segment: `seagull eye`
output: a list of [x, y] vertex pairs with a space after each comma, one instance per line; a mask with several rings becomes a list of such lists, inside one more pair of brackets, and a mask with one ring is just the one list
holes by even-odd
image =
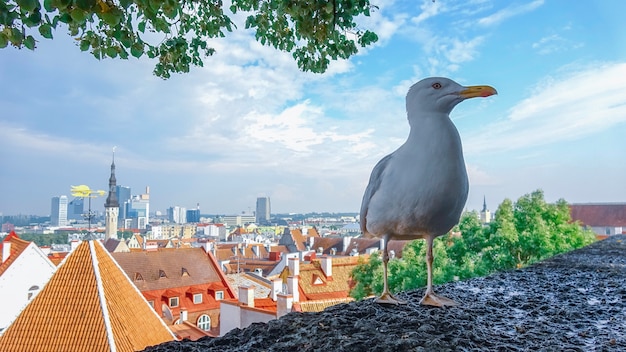
[[441, 89], [442, 87], [442, 85], [441, 84], [437, 82], [438, 83], [435, 83], [431, 86], [435, 89]]

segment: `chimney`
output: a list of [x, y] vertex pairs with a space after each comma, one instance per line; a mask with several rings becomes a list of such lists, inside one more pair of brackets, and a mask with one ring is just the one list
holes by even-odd
[[287, 279], [287, 284], [288, 294], [292, 295], [293, 301], [294, 302], [299, 302], [298, 277], [296, 276], [289, 276]]
[[325, 255], [326, 256], [321, 256], [320, 259], [321, 268], [327, 278], [333, 277], [332, 276], [332, 257]]
[[379, 244], [379, 249], [382, 251], [386, 250], [385, 249], [385, 243], [384, 239], [381, 238]]
[[312, 249], [314, 245], [314, 242], [315, 238], [311, 236], [312, 237], [308, 237], [308, 238], [309, 245]]
[[271, 298], [273, 301], [277, 301], [277, 296], [282, 290], [283, 283], [282, 280], [283, 279], [277, 278], [273, 280], [272, 281], [272, 285]]
[[288, 264], [289, 272], [291, 276], [299, 276], [299, 262], [300, 262], [299, 258], [288, 258]]
[[344, 236], [346, 237], [343, 237], [343, 246], [342, 251], [344, 254], [347, 250], [350, 244], [352, 238], [348, 236]]
[[2, 262], [5, 262], [9, 257], [11, 253], [11, 244], [10, 240], [2, 243]]
[[180, 312], [180, 321], [181, 323], [187, 321], [188, 319], [188, 313], [186, 309], [181, 309]]
[[255, 305], [254, 292], [254, 288], [253, 287], [245, 286], [240, 286], [239, 289], [239, 302], [244, 305], [250, 307], [254, 307]]
[[277, 297], [277, 318], [279, 318], [291, 312], [292, 311], [293, 303], [293, 299], [292, 295], [286, 294], [278, 294]]

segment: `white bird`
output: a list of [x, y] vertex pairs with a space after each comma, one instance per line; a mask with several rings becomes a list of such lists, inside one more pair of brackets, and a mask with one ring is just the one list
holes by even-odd
[[487, 97], [498, 93], [491, 86], [473, 86], [465, 87], [447, 78], [434, 77], [421, 80], [410, 88], [406, 97], [406, 108], [410, 131], [407, 141], [395, 151], [380, 160], [373, 170], [363, 198], [360, 214], [362, 232], [367, 237], [378, 237], [384, 240], [383, 260], [384, 278], [383, 294], [377, 299], [377, 303], [407, 304], [389, 293], [387, 278], [388, 240], [409, 240], [423, 238], [427, 243], [427, 288], [421, 304], [439, 306], [456, 305], [455, 301], [434, 294], [432, 282], [433, 239], [446, 233], [458, 222], [467, 198], [469, 185], [459, 133], [448, 115], [457, 104], [466, 99], [477, 97]]

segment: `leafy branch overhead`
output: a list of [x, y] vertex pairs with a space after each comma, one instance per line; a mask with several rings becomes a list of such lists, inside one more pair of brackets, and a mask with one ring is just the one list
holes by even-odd
[[34, 50], [36, 46], [34, 32], [38, 31], [42, 38], [53, 39], [53, 30], [66, 25], [70, 35], [76, 39], [81, 50], [90, 52], [98, 59], [107, 57], [127, 59], [130, 55], [138, 58], [144, 55], [158, 59], [154, 72], [158, 77], [169, 78], [171, 74], [189, 72], [190, 65], [203, 66], [203, 58], [216, 52], [206, 42], [211, 38], [221, 37], [237, 28], [229, 16], [242, 12], [246, 15], [245, 28], [254, 30], [256, 38], [261, 43], [292, 54], [300, 69], [317, 73], [324, 73], [331, 60], [346, 59], [357, 52], [359, 46], [364, 47], [377, 41], [376, 33], [359, 29], [355, 21], [358, 16], [369, 16], [373, 6], [366, 0], [233, 0], [227, 9], [221, 0], [42, 0], [1, 0], [0, 5], [0, 49], [12, 46]]

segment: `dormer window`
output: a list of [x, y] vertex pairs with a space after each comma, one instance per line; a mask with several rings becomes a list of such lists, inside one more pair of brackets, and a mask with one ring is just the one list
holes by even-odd
[[182, 277], [186, 277], [190, 276], [188, 270], [186, 268], [182, 267], [181, 270], [181, 275]]
[[159, 270], [159, 278], [167, 278], [167, 276], [165, 272], [163, 270]]
[[39, 286], [35, 285], [34, 285], [30, 287], [28, 291], [28, 300], [30, 300], [36, 293], [39, 289]]
[[137, 281], [143, 281], [143, 279], [142, 275], [138, 272], [137, 271], [134, 275], [134, 280]]
[[172, 308], [178, 307], [179, 305], [179, 298], [177, 297], [170, 297], [169, 300], [169, 306]]
[[218, 300], [223, 300], [224, 298], [224, 292], [222, 291], [215, 291], [215, 299]]
[[193, 303], [196, 304], [201, 304], [203, 300], [202, 295], [202, 293], [197, 293], [193, 294]]

